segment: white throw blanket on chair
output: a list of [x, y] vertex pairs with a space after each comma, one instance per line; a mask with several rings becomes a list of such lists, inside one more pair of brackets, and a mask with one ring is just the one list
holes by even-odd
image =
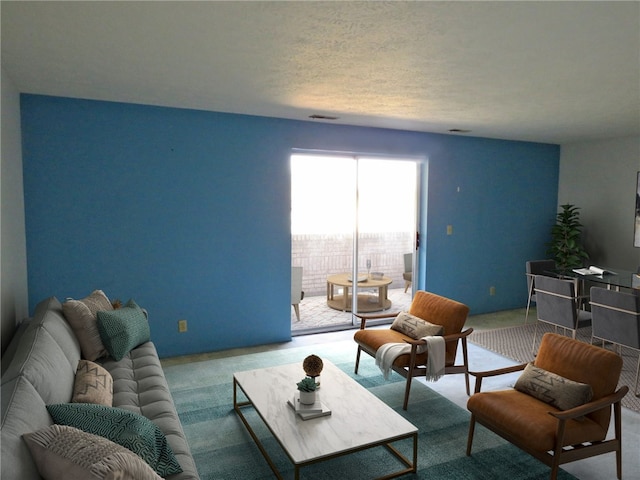
[[[428, 336], [422, 338], [426, 343], [417, 347], [417, 354], [428, 352], [426, 371], [426, 381], [437, 381], [444, 375], [445, 359], [445, 342], [443, 336]], [[385, 379], [389, 378], [392, 366], [397, 357], [404, 354], [409, 354], [411, 350], [411, 344], [407, 343], [385, 343], [376, 351], [375, 363], [381, 370]]]

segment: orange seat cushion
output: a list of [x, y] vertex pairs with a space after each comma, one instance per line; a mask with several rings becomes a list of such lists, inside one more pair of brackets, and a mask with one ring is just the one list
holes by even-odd
[[[467, 306], [454, 300], [424, 291], [417, 291], [408, 313], [434, 324], [443, 326], [443, 335], [447, 335], [460, 333], [466, 321], [469, 310]], [[366, 329], [355, 332], [354, 339], [367, 353], [373, 356], [380, 346], [386, 343], [402, 343], [411, 338], [397, 331], [389, 329]], [[456, 356], [458, 340], [446, 343], [445, 366], [454, 365]], [[410, 355], [400, 355], [394, 362], [395, 367], [409, 367]], [[425, 365], [427, 360], [427, 352], [417, 356], [417, 365]]]
[[[357, 330], [354, 336], [355, 342], [363, 348], [369, 355], [375, 356], [376, 351], [385, 343], [402, 343], [408, 340], [412, 340], [411, 338], [395, 330], [387, 329], [366, 329], [364, 330]], [[406, 354], [397, 357], [393, 364], [395, 367], [409, 367], [410, 355]], [[455, 348], [452, 356], [448, 348], [445, 355], [445, 366], [453, 365], [455, 360]], [[428, 353], [427, 352], [417, 355], [417, 365], [426, 365]]]
[[[527, 394], [514, 390], [503, 391], [483, 392], [472, 395], [468, 401], [467, 408], [474, 414], [480, 422], [499, 432], [508, 432], [515, 440], [528, 449], [543, 452], [554, 449], [558, 420], [547, 412], [557, 412], [559, 410]], [[575, 445], [583, 442], [604, 440], [608, 430], [587, 417], [581, 420], [568, 420], [566, 425], [564, 446]]]

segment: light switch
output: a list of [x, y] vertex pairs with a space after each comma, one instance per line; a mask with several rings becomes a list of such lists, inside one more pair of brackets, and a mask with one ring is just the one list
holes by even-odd
[[453, 229], [452, 225], [447, 225], [447, 235], [452, 235], [453, 233]]

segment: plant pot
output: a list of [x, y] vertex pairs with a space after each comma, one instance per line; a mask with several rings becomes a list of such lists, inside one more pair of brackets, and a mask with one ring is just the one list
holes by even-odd
[[314, 404], [316, 400], [316, 392], [314, 391], [309, 392], [301, 391], [300, 390], [300, 395], [299, 399], [301, 404], [310, 405]]

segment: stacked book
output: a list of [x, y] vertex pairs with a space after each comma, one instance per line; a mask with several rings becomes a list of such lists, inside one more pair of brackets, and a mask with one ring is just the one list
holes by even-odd
[[302, 404], [299, 400], [299, 392], [296, 392], [291, 400], [288, 401], [289, 406], [295, 411], [297, 415], [304, 420], [330, 415], [331, 411], [321, 402], [319, 394], [316, 394], [316, 400], [314, 404]]

